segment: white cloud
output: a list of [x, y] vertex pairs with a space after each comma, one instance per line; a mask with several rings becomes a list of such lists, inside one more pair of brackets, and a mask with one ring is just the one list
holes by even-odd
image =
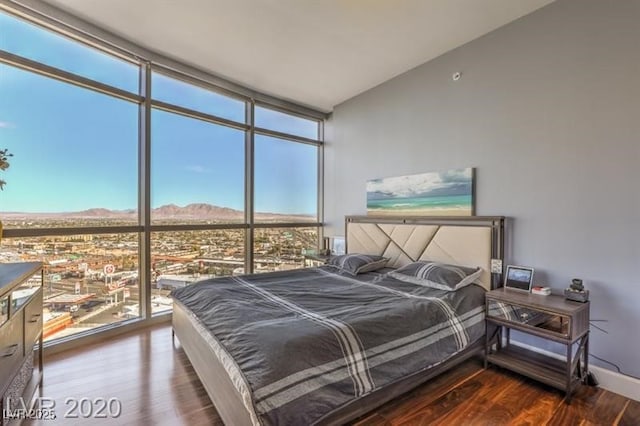
[[379, 192], [384, 193], [398, 197], [410, 197], [416, 194], [428, 193], [433, 190], [450, 186], [452, 182], [467, 181], [471, 179], [471, 169], [461, 169], [442, 172], [434, 172], [373, 180], [367, 182], [367, 192]]
[[0, 128], [11, 128], [15, 127], [12, 123], [4, 121], [0, 121]]
[[191, 165], [186, 167], [186, 170], [189, 171], [196, 173], [207, 174], [212, 172], [212, 170], [204, 166], [200, 165]]

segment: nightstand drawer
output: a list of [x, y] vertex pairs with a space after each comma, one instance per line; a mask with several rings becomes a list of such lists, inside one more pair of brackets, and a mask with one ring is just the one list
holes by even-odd
[[487, 299], [487, 317], [522, 327], [540, 331], [544, 331], [545, 334], [550, 334], [565, 338], [569, 338], [571, 334], [571, 317], [566, 315], [523, 306], [514, 303], [490, 299]]

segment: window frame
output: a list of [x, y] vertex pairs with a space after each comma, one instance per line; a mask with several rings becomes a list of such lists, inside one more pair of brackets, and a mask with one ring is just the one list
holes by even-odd
[[[138, 254], [140, 297], [140, 317], [102, 326], [95, 329], [52, 340], [44, 345], [52, 352], [74, 347], [112, 335], [168, 320], [172, 312], [151, 315], [151, 233], [167, 231], [188, 231], [230, 229], [245, 231], [245, 271], [252, 274], [254, 263], [254, 235], [257, 228], [296, 228], [313, 227], [318, 229], [318, 247], [323, 238], [324, 122], [326, 113], [266, 95], [144, 49], [118, 37], [109, 34], [100, 29], [58, 9], [43, 5], [40, 11], [0, 0], [0, 13], [8, 14], [100, 51], [132, 63], [139, 67], [139, 93], [134, 93], [1, 50], [0, 63], [137, 104], [139, 108], [138, 155], [138, 225], [44, 228], [12, 228], [3, 230], [3, 237], [10, 238], [98, 234], [138, 233]], [[151, 112], [153, 108], [244, 131], [245, 135], [245, 198], [244, 223], [234, 224], [151, 224]], [[317, 188], [317, 221], [301, 223], [254, 223], [254, 150], [256, 134], [274, 137], [295, 143], [311, 144], [318, 147]], [[238, 122], [214, 115], [153, 99], [151, 80], [153, 71], [245, 103], [245, 123]], [[317, 140], [267, 129], [255, 127], [254, 114], [256, 106], [318, 122]]]

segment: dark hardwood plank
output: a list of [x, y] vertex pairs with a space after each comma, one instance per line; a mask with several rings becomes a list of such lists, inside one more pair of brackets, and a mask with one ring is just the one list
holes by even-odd
[[387, 419], [378, 413], [374, 413], [363, 418], [353, 423], [353, 426], [390, 426], [391, 424]]
[[555, 411], [563, 399], [563, 394], [555, 389], [538, 383], [505, 370], [499, 370], [494, 373], [500, 378], [495, 378], [488, 372], [481, 375], [476, 378], [483, 388], [466, 400], [461, 400], [457, 408], [438, 419], [430, 419], [428, 423], [436, 425], [449, 425], [453, 424], [476, 425], [542, 425], [552, 418]]
[[640, 425], [640, 402], [632, 400], [630, 400], [621, 417], [618, 424], [620, 426], [635, 426]]
[[465, 381], [465, 382], [440, 397], [431, 403], [403, 416], [398, 416], [392, 419], [392, 425], [426, 425], [437, 424], [439, 420], [454, 412], [458, 411], [462, 403], [473, 397], [482, 387], [480, 381], [476, 379]]
[[472, 359], [454, 369], [444, 373], [430, 381], [382, 406], [375, 410], [375, 413], [387, 419], [391, 419], [405, 415], [412, 412], [420, 410], [421, 407], [429, 404], [450, 390], [483, 371], [480, 359]]
[[550, 426], [579, 425], [585, 424], [600, 425], [613, 425], [629, 399], [620, 395], [595, 387], [580, 386], [574, 394], [570, 404], [560, 404], [549, 423]]
[[502, 424], [525, 425], [535, 426], [545, 424], [552, 418], [559, 405], [564, 403], [564, 392], [534, 381], [529, 379], [525, 379], [523, 388], [512, 395], [513, 400], [512, 407], [520, 405], [518, 410], [513, 417], [509, 418], [507, 422]]
[[[45, 359], [43, 396], [55, 398], [57, 419], [53, 421], [27, 422], [23, 424], [42, 425], [107, 424], [120, 425], [124, 424], [209, 425], [223, 425], [196, 374], [178, 343], [174, 346], [169, 325], [160, 325], [103, 342], [56, 354]], [[69, 406], [64, 400], [68, 398], [118, 398], [122, 404], [122, 415], [114, 419], [77, 419], [63, 418]]]
[[[108, 340], [46, 357], [43, 396], [55, 399], [57, 420], [23, 422], [24, 425], [140, 425], [193, 426], [206, 425], [223, 426], [221, 421], [206, 392], [178, 342], [172, 343], [170, 326], [163, 324]], [[375, 410], [350, 424], [355, 426], [430, 425], [583, 425], [640, 425], [640, 403], [598, 388], [579, 387], [569, 405], [565, 404], [563, 392], [494, 366], [484, 371], [480, 360], [472, 359]], [[116, 397], [122, 402], [122, 415], [115, 419], [71, 419], [62, 417], [69, 405], [64, 403], [67, 397], [83, 398]]]
[[406, 420], [403, 424], [430, 425], [472, 424], [481, 418], [483, 413], [489, 406], [494, 399], [499, 399], [502, 395], [512, 393], [512, 389], [516, 387], [522, 382], [511, 375], [504, 374], [494, 369], [490, 369], [457, 387], [441, 397], [427, 407]]

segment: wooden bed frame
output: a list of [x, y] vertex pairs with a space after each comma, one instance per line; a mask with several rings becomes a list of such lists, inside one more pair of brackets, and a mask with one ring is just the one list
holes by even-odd
[[[410, 261], [431, 257], [438, 261], [467, 260], [466, 265], [480, 264], [487, 272], [480, 280], [487, 289], [499, 287], [502, 274], [491, 274], [488, 269], [492, 259], [503, 260], [504, 246], [504, 217], [453, 217], [407, 218], [352, 216], [346, 218], [347, 251], [355, 252], [365, 247], [370, 254], [383, 254], [391, 259], [388, 265], [396, 267]], [[172, 335], [176, 335], [192, 365], [224, 423], [228, 425], [241, 426], [259, 424], [259, 419], [246, 407], [251, 405], [246, 393], [240, 393], [223, 365], [228, 362], [220, 347], [212, 348], [210, 334], [186, 308], [174, 301]], [[480, 339], [469, 347], [435, 367], [417, 372], [399, 381], [374, 391], [328, 414], [316, 423], [325, 425], [344, 424], [403, 394], [434, 377], [454, 367], [472, 356], [483, 353], [485, 339]], [[460, 236], [466, 232], [481, 246], [474, 250], [468, 250], [448, 241]], [[469, 262], [469, 256], [482, 256], [481, 262]], [[483, 242], [488, 235], [487, 245]], [[475, 238], [481, 234], [486, 237]]]

